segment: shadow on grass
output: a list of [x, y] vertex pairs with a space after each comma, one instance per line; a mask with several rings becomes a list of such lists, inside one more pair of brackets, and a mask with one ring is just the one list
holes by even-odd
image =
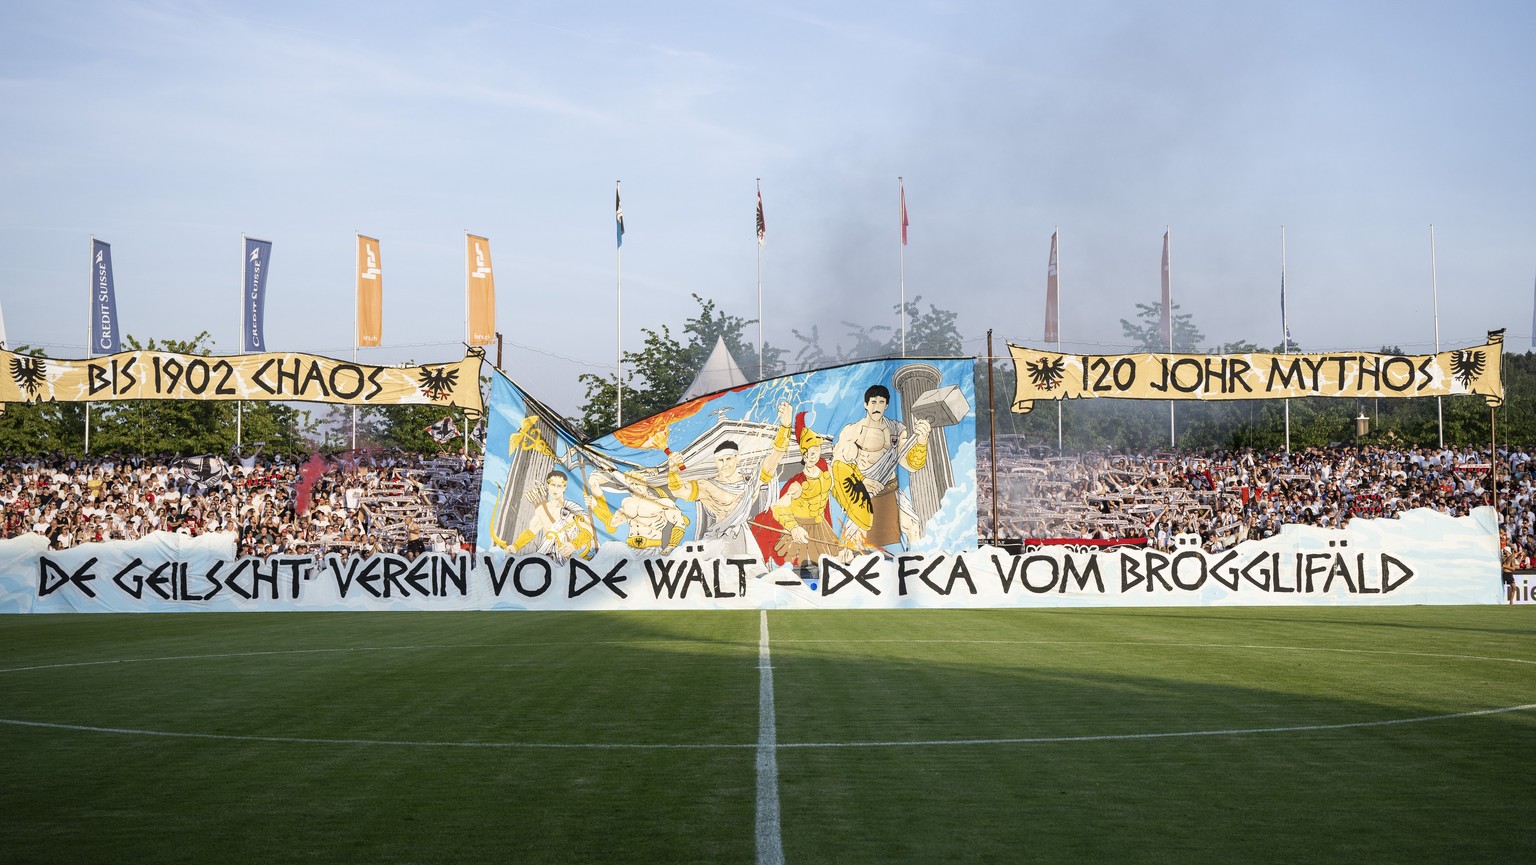
[[[1176, 619], [1188, 621], [1206, 621], [1214, 614], [1219, 616], [1226, 611], [1236, 611], [1245, 621], [1324, 626], [1336, 625], [1367, 628], [1418, 629], [1433, 631], [1458, 631], [1473, 633], [1519, 636], [1536, 636], [1536, 623], [1526, 627], [1457, 625], [1440, 622], [1421, 622], [1382, 620], [1360, 617], [1361, 608], [1318, 608], [1315, 613], [1345, 614], [1350, 618], [1333, 615], [1325, 618], [1313, 617], [1292, 617], [1279, 614], [1273, 607], [1251, 608], [1209, 608], [1198, 610], [1182, 610], [1175, 608], [1130, 608], [1081, 610], [1085, 613], [1118, 614], [1130, 613], [1142, 617]], [[1484, 605], [1461, 608], [1429, 608], [1438, 610], [1457, 609], [1477, 611], [1481, 617], [1491, 609], [1508, 609], [1506, 615], [1517, 616], [1523, 615], [1510, 605]], [[1419, 610], [1423, 607], [1391, 608], [1401, 612]], [[1370, 612], [1381, 613], [1389, 608], [1373, 608]]]
[[[1105, 861], [1231, 862], [1236, 861], [1521, 861], [1536, 851], [1536, 836], [1520, 827], [1536, 764], [1527, 747], [1536, 739], [1536, 711], [1399, 725], [1180, 738], [981, 745], [781, 749], [779, 755], [785, 827], [789, 861]], [[1491, 655], [1533, 660], [1530, 642], [1508, 636], [1466, 646], [1462, 612], [1446, 612], [1448, 629], [1399, 631], [1388, 641], [1377, 628], [1278, 628], [1267, 610], [1223, 610], [1191, 628], [1179, 618], [1141, 610], [892, 614], [865, 622], [857, 612], [776, 618], [775, 668], [781, 741], [868, 742], [1119, 735], [1373, 722], [1536, 702], [1536, 677], [1530, 664], [1326, 651], [1330, 647], [1400, 652]], [[892, 631], [912, 640], [952, 641], [891, 646], [876, 641]], [[1256, 636], [1296, 650], [1221, 648], [1255, 643]], [[1296, 617], [1306, 625], [1337, 624], [1331, 612]], [[1383, 617], [1435, 619], [1436, 613], [1393, 612]]]
[[[332, 739], [742, 746], [661, 750], [475, 748], [180, 739], [0, 725], [0, 806], [8, 816], [4, 861], [368, 862], [523, 861], [753, 862], [758, 612], [736, 613], [345, 613], [18, 617], [0, 620], [0, 667], [214, 655], [0, 674], [0, 717], [102, 726]], [[1393, 726], [1180, 739], [987, 745], [779, 748], [784, 843], [789, 862], [1254, 861], [1518, 861], [1534, 851], [1532, 834], [1518, 830], [1531, 789], [1533, 713], [1520, 713]], [[1255, 634], [1321, 649], [1320, 624], [1330, 645], [1467, 654], [1457, 631], [1477, 629], [1478, 614], [1447, 615], [1443, 626], [1392, 611], [1356, 622], [1254, 609], [1201, 617], [1157, 610], [770, 612], [779, 742], [789, 744], [1107, 735], [1375, 721], [1536, 701], [1531, 667], [1438, 659], [1178, 647], [1172, 641], [1254, 643]], [[1494, 638], [1475, 653], [1516, 655], [1525, 641]], [[1402, 633], [1384, 641], [1381, 626], [1396, 623]]]

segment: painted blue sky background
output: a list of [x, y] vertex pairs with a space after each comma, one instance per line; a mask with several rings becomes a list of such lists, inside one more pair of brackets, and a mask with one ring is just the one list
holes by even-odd
[[842, 322], [897, 324], [897, 175], [905, 176], [911, 223], [906, 293], [957, 311], [967, 352], [982, 353], [988, 326], [999, 341], [1039, 342], [1049, 234], [1062, 229], [1062, 334], [1069, 350], [1113, 351], [1125, 346], [1118, 321], [1157, 296], [1162, 230], [1172, 226], [1174, 297], [1213, 341], [1279, 341], [1280, 225], [1286, 225], [1290, 328], [1304, 349], [1434, 346], [1429, 226], [1435, 224], [1441, 344], [1478, 344], [1489, 327], [1508, 326], [1512, 348], [1529, 347], [1536, 259], [1536, 113], [1530, 109], [1536, 8], [1526, 3], [857, 2], [853, 3], [403, 3], [21, 2], [0, 5], [0, 305], [11, 342], [41, 345], [59, 357], [84, 354], [87, 237], [111, 241], [124, 330], [140, 337], [187, 338], [208, 329], [224, 352], [236, 346], [239, 233], [274, 241], [266, 328], [271, 349], [351, 354], [353, 231], [381, 238], [385, 285], [384, 348], [361, 352], [371, 362], [446, 360], [461, 351], [464, 230], [490, 237], [508, 372], [560, 412], [578, 410], [578, 374], [612, 372], [615, 334], [614, 180], [623, 179], [626, 232], [623, 261], [625, 346], [640, 346], [640, 328], [682, 324], [700, 293], [735, 315], [756, 316], [754, 178], [762, 177], [768, 232], [764, 271], [767, 340], [792, 347], [791, 327], [837, 337]]
[[[804, 412], [804, 423], [827, 439], [822, 458], [832, 460], [832, 447], [845, 427], [865, 417], [864, 393], [871, 385], [884, 384], [892, 394], [888, 417], [899, 420], [906, 415], [900, 389], [894, 386], [894, 375], [907, 362], [897, 360], [854, 364], [773, 379], [719, 395], [687, 416], [668, 424], [666, 442], [671, 451], [685, 453], [690, 444], [722, 423], [741, 421], [774, 425], [780, 401], [789, 402], [796, 413]], [[977, 416], [972, 364], [964, 361], [919, 361], [932, 367], [940, 388], [956, 387], [965, 413], [942, 430], [953, 481], [938, 510], [925, 525], [924, 537], [911, 543], [910, 549], [942, 551], [974, 547], [977, 533], [976, 470]], [[521, 500], [528, 488], [506, 489], [513, 458], [511, 439], [530, 413], [520, 385], [504, 377], [493, 377], [487, 424], [487, 449], [478, 516], [479, 538], [491, 538], [498, 504], [507, 499]], [[638, 448], [623, 444], [611, 433], [589, 442], [592, 451], [624, 468], [662, 468], [668, 459], [661, 447]], [[567, 488], [567, 499], [580, 503], [587, 473], [598, 466], [574, 459], [566, 468], [576, 481]], [[549, 443], [557, 457], [566, 458], [577, 442], [563, 438]], [[697, 504], [679, 499], [676, 504], [694, 522], [692, 531], [697, 531]], [[912, 475], [903, 467], [898, 474], [903, 489]], [[774, 495], [790, 473], [781, 469], [783, 477], [773, 483]], [[833, 507], [841, 526], [841, 506]]]

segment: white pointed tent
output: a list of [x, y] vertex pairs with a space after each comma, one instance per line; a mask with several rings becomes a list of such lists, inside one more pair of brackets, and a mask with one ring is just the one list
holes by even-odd
[[749, 379], [745, 375], [725, 344], [722, 337], [717, 337], [717, 342], [696, 377], [680, 398], [679, 403], [707, 394], [749, 383]]

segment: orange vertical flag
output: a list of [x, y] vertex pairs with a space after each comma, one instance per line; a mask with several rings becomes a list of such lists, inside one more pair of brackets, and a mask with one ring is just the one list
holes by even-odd
[[380, 346], [382, 334], [382, 276], [379, 243], [377, 239], [358, 235], [356, 293], [356, 320], [357, 324], [356, 345], [360, 347]]
[[494, 280], [487, 238], [466, 234], [466, 344], [479, 346], [492, 344], [495, 340], [495, 299]]

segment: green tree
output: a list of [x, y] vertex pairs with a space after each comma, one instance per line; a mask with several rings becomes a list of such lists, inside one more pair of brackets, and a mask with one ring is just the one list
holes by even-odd
[[[1125, 319], [1120, 320], [1123, 333], [1135, 346], [1135, 351], [1152, 352], [1164, 352], [1169, 350], [1160, 326], [1162, 310], [1161, 300], [1150, 304], [1136, 303], [1139, 324]], [[1180, 313], [1181, 306], [1176, 303], [1172, 305], [1173, 353], [1194, 353], [1199, 351], [1204, 335], [1193, 322], [1191, 313]]]
[[[685, 322], [682, 329], [688, 340], [685, 344], [664, 324], [659, 330], [643, 329], [644, 345], [639, 351], [624, 351], [623, 423], [630, 423], [674, 406], [702, 368], [718, 339], [722, 338], [748, 378], [756, 378], [757, 358], [754, 340], [750, 342], [743, 332], [757, 321], [726, 314], [712, 301], [693, 294], [700, 307], [699, 313]], [[577, 426], [589, 435], [595, 436], [616, 429], [614, 377], [583, 373], [578, 379], [585, 389], [585, 400]], [[765, 343], [763, 353], [765, 372], [769, 378], [784, 373], [783, 350]]]
[[1267, 351], [1264, 348], [1246, 339], [1240, 339], [1215, 346], [1212, 350], [1212, 354], [1235, 354]]
[[683, 332], [691, 337], [685, 349], [686, 363], [696, 371], [701, 368], [718, 339], [723, 339], [728, 349], [750, 379], [759, 380], [783, 375], [785, 371], [784, 350], [775, 347], [765, 341], [761, 374], [759, 368], [755, 331], [748, 328], [758, 321], [727, 314], [717, 309], [714, 301], [705, 299], [695, 293], [691, 295], [700, 306], [699, 314], [685, 322]]
[[[909, 322], [906, 343], [908, 356], [953, 358], [963, 356], [963, 341], [957, 326], [957, 314], [953, 311], [942, 309], [930, 303], [927, 312], [920, 312], [921, 295], [907, 303], [907, 318]], [[899, 350], [899, 334], [892, 346]]]
[[[793, 336], [802, 343], [794, 358], [801, 369], [815, 369], [854, 361], [902, 356], [903, 341], [899, 328], [886, 325], [865, 325], [843, 320], [841, 325], [847, 329], [846, 342], [835, 343], [829, 351], [824, 345], [818, 324], [811, 326], [808, 331], [792, 330]], [[904, 305], [907, 328], [904, 354], [915, 357], [962, 357], [963, 342], [956, 324], [957, 314], [930, 304], [926, 313], [921, 310], [922, 297], [918, 295]], [[902, 313], [903, 304], [892, 304], [892, 313]]]
[[685, 347], [672, 335], [669, 326], [663, 325], [660, 330], [644, 329], [644, 349], [624, 352], [623, 421], [618, 423], [615, 417], [616, 406], [614, 377], [583, 373], [578, 379], [586, 387], [586, 400], [582, 408], [581, 426], [586, 433], [593, 436], [656, 413], [675, 404], [696, 373], [684, 365]]

